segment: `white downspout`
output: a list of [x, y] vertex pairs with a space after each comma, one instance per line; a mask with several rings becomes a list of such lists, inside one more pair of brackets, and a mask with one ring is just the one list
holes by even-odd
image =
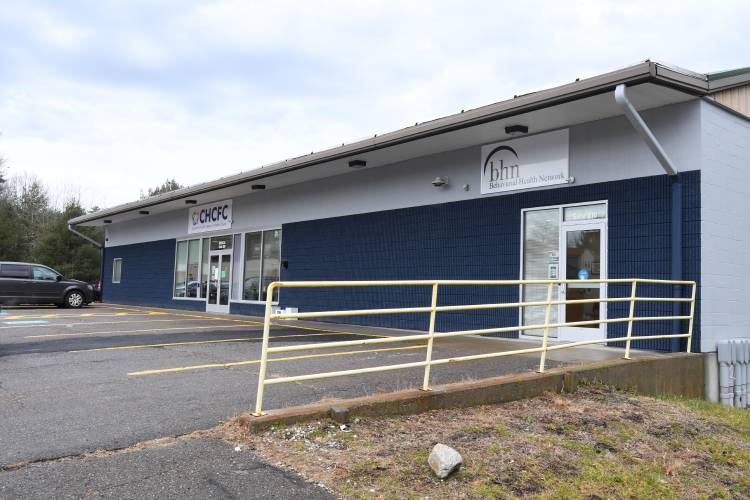
[[678, 172], [661, 145], [630, 101], [626, 93], [626, 88], [625, 84], [619, 84], [615, 90], [615, 101], [623, 110], [625, 115], [633, 127], [656, 157], [659, 163], [668, 175], [672, 176], [676, 176]]

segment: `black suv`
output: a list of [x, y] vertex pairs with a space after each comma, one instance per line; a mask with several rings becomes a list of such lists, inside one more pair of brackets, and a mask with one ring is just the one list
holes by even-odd
[[0, 262], [0, 304], [8, 305], [29, 304], [53, 304], [66, 307], [79, 308], [93, 301], [93, 290], [92, 286], [82, 281], [63, 277], [61, 274], [46, 266], [30, 263], [8, 262]]

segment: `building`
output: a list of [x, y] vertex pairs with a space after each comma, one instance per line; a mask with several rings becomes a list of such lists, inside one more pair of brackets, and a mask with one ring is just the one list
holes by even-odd
[[[482, 107], [191, 187], [88, 214], [69, 221], [72, 226], [105, 226], [103, 301], [107, 302], [256, 315], [262, 315], [266, 284], [278, 280], [496, 279], [631, 277], [696, 280], [700, 284], [693, 350], [713, 352], [719, 339], [750, 336], [750, 267], [743, 262], [750, 252], [750, 68], [706, 75], [647, 61], [637, 65]], [[304, 289], [283, 289], [278, 306], [312, 310], [429, 305], [428, 289], [355, 289], [343, 294]], [[530, 321], [543, 311], [499, 309], [440, 315], [438, 330], [512, 325]], [[541, 289], [456, 288], [442, 299], [455, 304], [542, 297]], [[623, 315], [624, 303], [554, 310], [560, 320]], [[426, 316], [356, 317], [357, 322], [412, 329], [425, 329]], [[554, 332], [560, 337], [620, 335], [622, 324]], [[592, 297], [623, 292], [594, 287], [568, 287], [567, 297]], [[668, 351], [681, 348], [678, 342], [655, 340], [641, 342], [637, 347]], [[660, 313], [676, 307], [668, 303], [647, 305]], [[644, 323], [635, 333], [648, 333], [653, 326]]]

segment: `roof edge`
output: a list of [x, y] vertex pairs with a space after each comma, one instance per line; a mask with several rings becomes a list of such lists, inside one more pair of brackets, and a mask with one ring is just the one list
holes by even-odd
[[476, 125], [493, 121], [612, 91], [620, 84], [632, 85], [650, 82], [670, 87], [699, 96], [706, 95], [709, 90], [707, 81], [648, 60], [641, 63], [563, 85], [523, 95], [488, 105], [439, 118], [401, 129], [315, 153], [285, 160], [251, 170], [162, 194], [157, 196], [123, 204], [74, 218], [68, 221], [72, 225], [95, 221], [116, 215], [198, 195], [325, 163]]

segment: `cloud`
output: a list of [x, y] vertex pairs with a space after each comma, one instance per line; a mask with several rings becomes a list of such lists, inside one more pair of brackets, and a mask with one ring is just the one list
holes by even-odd
[[49, 1], [4, 5], [0, 20], [0, 133], [0, 152], [8, 158], [12, 171], [32, 171], [54, 186], [79, 182], [84, 199], [102, 206], [136, 199], [140, 190], [174, 177], [182, 183], [195, 183], [492, 102], [652, 58], [703, 72], [748, 65], [748, 40], [743, 35], [750, 10], [747, 2], [723, 2], [708, 9], [701, 2], [484, 2], [382, 1], [344, 2], [146, 1], [57, 2]]

